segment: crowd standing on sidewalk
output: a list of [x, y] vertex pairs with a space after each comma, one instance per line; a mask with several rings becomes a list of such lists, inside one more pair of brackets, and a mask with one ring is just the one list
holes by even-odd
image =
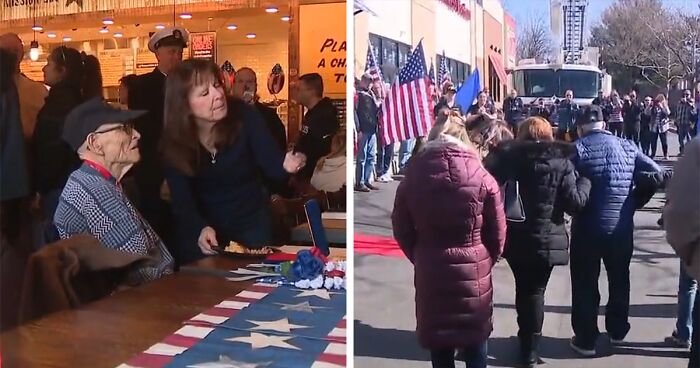
[[[635, 90], [621, 98], [617, 93], [610, 97], [600, 94], [591, 106], [582, 107], [573, 102], [573, 91], [567, 91], [562, 102], [527, 109], [513, 92], [506, 101], [503, 121], [493, 114], [484, 90], [465, 115], [450, 105], [449, 87], [446, 100], [435, 112], [435, 126], [420, 148], [415, 150], [397, 191], [392, 218], [395, 238], [415, 269], [417, 336], [422, 346], [430, 351], [433, 367], [454, 367], [454, 352], [471, 367], [484, 367], [492, 313], [483, 306], [493, 300], [491, 268], [503, 256], [514, 274], [520, 364], [530, 368], [542, 363], [539, 352], [544, 314], [544, 295], [553, 267], [568, 264], [572, 272], [571, 349], [583, 357], [596, 357], [600, 333], [597, 322], [600, 299], [598, 283], [602, 264], [607, 271], [609, 296], [605, 316], [605, 329], [612, 346], [623, 345], [630, 328], [630, 264], [634, 248], [634, 214], [651, 200], [654, 194], [667, 186], [668, 201], [664, 215], [685, 217], [666, 228], [669, 242], [681, 257], [677, 324], [666, 342], [672, 346], [690, 350], [689, 367], [698, 368], [698, 316], [698, 300], [695, 296], [698, 275], [700, 207], [698, 166], [700, 142], [696, 137], [698, 113], [688, 91], [672, 112], [664, 95], [639, 101]], [[667, 136], [674, 118], [684, 149], [675, 170], [663, 170], [654, 160], [659, 139], [664, 159], [669, 160]], [[440, 192], [425, 203], [426, 194]], [[496, 134], [504, 127], [513, 134]], [[471, 290], [467, 285], [480, 285]]]

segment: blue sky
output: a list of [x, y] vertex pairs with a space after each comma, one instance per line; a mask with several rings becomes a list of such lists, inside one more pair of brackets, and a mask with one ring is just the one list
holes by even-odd
[[[526, 23], [528, 18], [533, 14], [542, 14], [549, 25], [549, 0], [502, 0], [506, 9], [515, 19], [518, 24]], [[586, 29], [598, 22], [602, 13], [609, 5], [613, 3], [613, 0], [590, 0], [586, 12]], [[699, 0], [661, 0], [667, 8], [682, 9], [691, 12], [699, 12], [698, 8]]]

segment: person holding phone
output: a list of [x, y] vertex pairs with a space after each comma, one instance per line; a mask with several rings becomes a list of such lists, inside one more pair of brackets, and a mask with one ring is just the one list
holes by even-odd
[[461, 112], [461, 106], [455, 101], [456, 93], [456, 89], [454, 85], [448, 82], [443, 89], [443, 96], [438, 104], [434, 107], [434, 114], [437, 115], [441, 108], [446, 107], [453, 111]]
[[663, 94], [659, 94], [654, 100], [653, 104], [646, 108], [645, 112], [650, 118], [650, 156], [652, 159], [656, 156], [658, 140], [660, 140], [665, 161], [669, 159], [668, 154], [667, 133], [670, 127], [668, 119], [670, 114], [670, 110], [668, 106], [666, 98]]
[[683, 93], [683, 98], [678, 102], [676, 113], [676, 123], [680, 148], [680, 154], [683, 154], [685, 143], [691, 140], [692, 136], [691, 130], [694, 128], [693, 125], [695, 123], [697, 112], [696, 106], [691, 96], [691, 91], [686, 89]]
[[256, 73], [252, 68], [246, 67], [242, 67], [235, 72], [235, 82], [232, 89], [233, 95], [239, 98], [248, 104], [254, 106], [256, 110], [260, 113], [275, 141], [283, 153], [287, 148], [287, 137], [285, 127], [275, 109], [269, 107], [259, 102], [257, 79]]
[[496, 120], [497, 119], [495, 106], [488, 104], [488, 96], [487, 92], [483, 91], [478, 94], [477, 102], [471, 106], [469, 110], [467, 115], [466, 120], [467, 127], [477, 120], [482, 117], [492, 120]]

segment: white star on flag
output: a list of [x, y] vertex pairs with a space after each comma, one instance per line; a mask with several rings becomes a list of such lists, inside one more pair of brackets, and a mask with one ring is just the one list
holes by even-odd
[[251, 328], [251, 330], [271, 330], [273, 331], [290, 333], [292, 329], [309, 328], [309, 326], [298, 325], [289, 323], [288, 318], [284, 318], [279, 320], [273, 321], [258, 321], [248, 320], [248, 322], [258, 325], [255, 327]]
[[330, 294], [327, 290], [322, 288], [322, 289], [307, 290], [303, 290], [300, 294], [296, 295], [296, 297], [311, 297], [315, 296], [320, 298], [323, 299], [330, 300]]
[[309, 302], [307, 301], [306, 301], [301, 303], [296, 304], [274, 303], [281, 306], [282, 306], [281, 310], [287, 310], [300, 312], [313, 313], [315, 308], [316, 309], [329, 309], [326, 307], [311, 306]]
[[218, 361], [212, 362], [201, 363], [187, 366], [189, 368], [263, 368], [268, 366], [273, 362], [255, 363], [250, 363], [235, 361], [228, 357], [224, 355], [220, 355]]
[[250, 344], [252, 349], [259, 349], [269, 347], [277, 347], [285, 349], [298, 350], [302, 350], [297, 347], [286, 342], [288, 340], [294, 338], [294, 336], [279, 336], [267, 335], [259, 333], [252, 332], [249, 337], [242, 337], [232, 338], [226, 339], [226, 341], [247, 343]]

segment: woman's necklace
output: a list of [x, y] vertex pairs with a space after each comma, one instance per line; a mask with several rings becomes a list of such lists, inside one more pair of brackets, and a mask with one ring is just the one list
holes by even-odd
[[210, 151], [211, 161], [211, 163], [214, 164], [216, 163], [216, 154], [217, 154], [216, 150], [212, 151], [214, 152]]

